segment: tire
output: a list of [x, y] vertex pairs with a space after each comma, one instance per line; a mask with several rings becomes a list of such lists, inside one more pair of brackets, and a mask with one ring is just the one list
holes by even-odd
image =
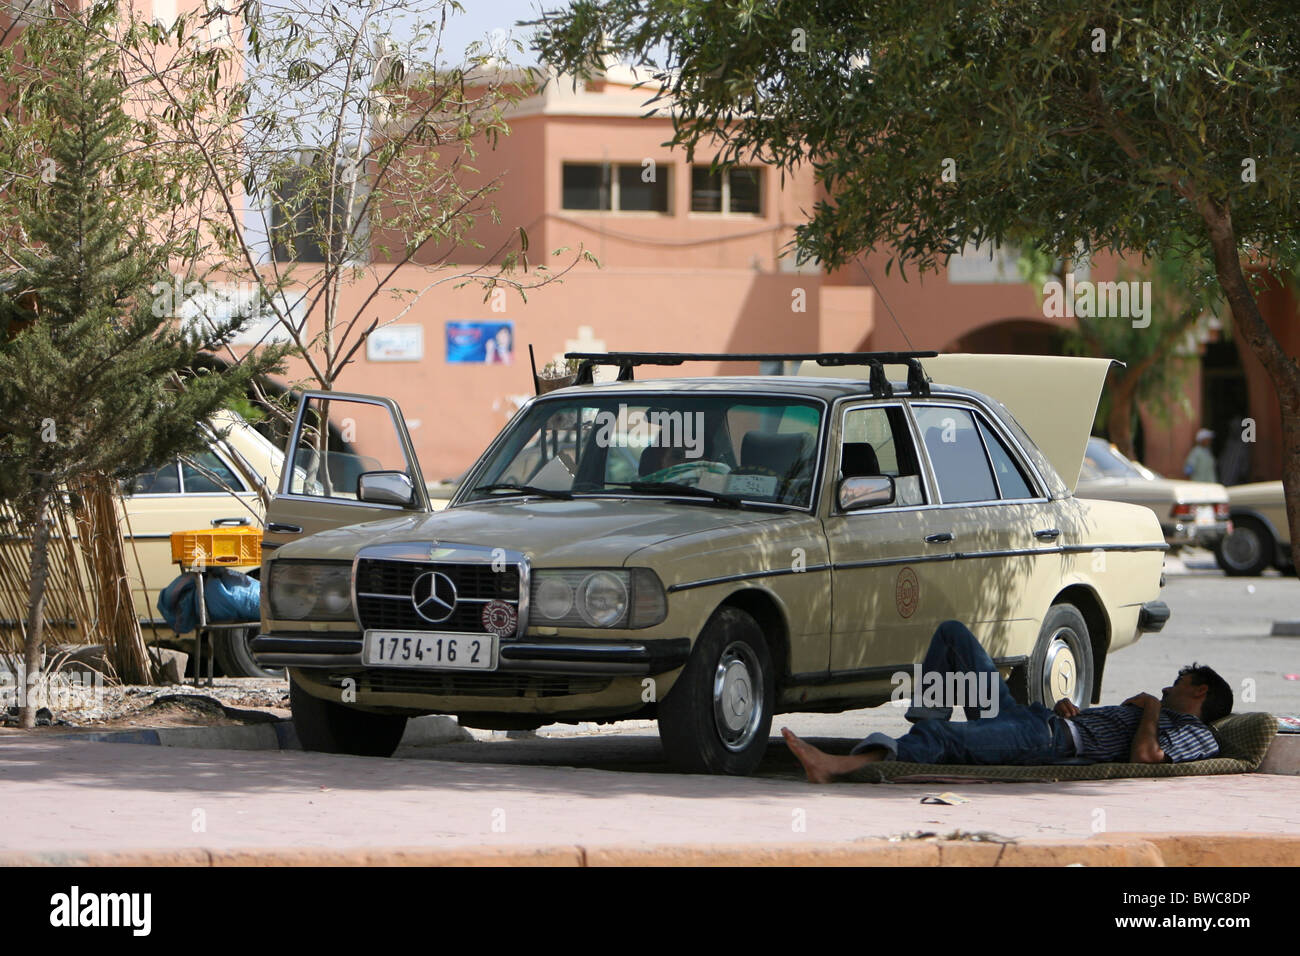
[[673, 688], [659, 706], [658, 729], [668, 761], [678, 768], [688, 772], [746, 775], [754, 772], [766, 751], [775, 701], [775, 675], [768, 644], [758, 623], [747, 613], [736, 608], [722, 607], [711, 616]]
[[1025, 674], [1023, 689], [1027, 703], [1039, 703], [1051, 709], [1062, 697], [1068, 697], [1081, 709], [1090, 706], [1095, 672], [1091, 640], [1087, 623], [1080, 611], [1073, 604], [1062, 603], [1051, 606], [1045, 616]]
[[225, 629], [209, 632], [215, 641], [214, 651], [217, 664], [224, 676], [272, 679], [283, 679], [286, 673], [284, 668], [264, 668], [257, 663], [248, 644], [258, 633], [259, 627], [251, 627], [246, 629], [234, 630]]
[[1233, 518], [1234, 531], [1223, 538], [1215, 548], [1215, 558], [1220, 568], [1229, 576], [1258, 576], [1272, 564], [1276, 551], [1276, 543], [1266, 527], [1256, 519], [1248, 517]]
[[400, 715], [374, 714], [315, 697], [304, 690], [290, 677], [290, 695], [293, 725], [304, 750], [326, 753], [384, 757], [390, 757], [398, 746], [406, 727], [407, 717]]

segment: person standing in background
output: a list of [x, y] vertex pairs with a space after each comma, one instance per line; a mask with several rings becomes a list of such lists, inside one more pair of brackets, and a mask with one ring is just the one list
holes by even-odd
[[1185, 476], [1191, 480], [1201, 482], [1217, 482], [1215, 458], [1209, 446], [1215, 434], [1210, 429], [1202, 427], [1195, 435], [1195, 444], [1187, 456], [1183, 470]]

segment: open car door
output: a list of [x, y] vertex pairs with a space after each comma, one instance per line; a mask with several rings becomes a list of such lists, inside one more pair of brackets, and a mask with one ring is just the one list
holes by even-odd
[[303, 392], [286, 448], [279, 486], [267, 514], [263, 548], [268, 551], [312, 533], [341, 526], [430, 511], [429, 499], [402, 413], [394, 401], [382, 397], [335, 392]]

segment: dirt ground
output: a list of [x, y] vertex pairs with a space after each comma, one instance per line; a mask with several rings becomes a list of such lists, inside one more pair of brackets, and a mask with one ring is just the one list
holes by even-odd
[[187, 685], [156, 686], [108, 685], [76, 682], [50, 688], [45, 710], [38, 713], [38, 727], [33, 731], [21, 731], [16, 728], [17, 711], [12, 699], [6, 702], [2, 733], [59, 733], [77, 729], [151, 728], [237, 725], [262, 722], [289, 717], [289, 695], [287, 682], [281, 680], [246, 678], [216, 678], [211, 687]]

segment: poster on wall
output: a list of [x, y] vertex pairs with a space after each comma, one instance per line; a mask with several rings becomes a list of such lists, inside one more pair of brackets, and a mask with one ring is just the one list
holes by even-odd
[[514, 339], [513, 322], [448, 321], [446, 325], [446, 359], [448, 363], [463, 364], [512, 364]]
[[371, 361], [420, 361], [424, 356], [423, 327], [419, 325], [392, 325], [377, 329], [367, 338], [367, 358]]

